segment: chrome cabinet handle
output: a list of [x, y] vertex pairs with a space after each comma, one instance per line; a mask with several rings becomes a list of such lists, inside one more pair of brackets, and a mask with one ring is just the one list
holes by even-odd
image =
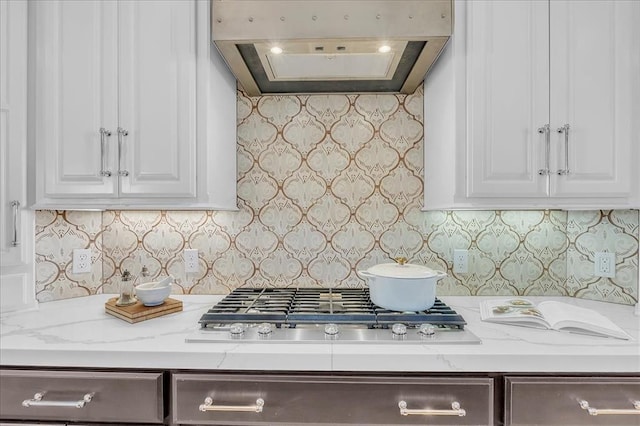
[[122, 154], [123, 136], [128, 136], [128, 131], [120, 127], [119, 126], [117, 130], [118, 134], [118, 175], [121, 176], [125, 176], [123, 177], [129, 176], [129, 172], [126, 170], [122, 170], [121, 162], [122, 160]]
[[564, 133], [565, 151], [565, 169], [558, 169], [557, 172], [558, 175], [567, 175], [570, 173], [569, 166], [569, 130], [570, 128], [569, 124], [563, 124], [565, 125], [557, 129], [557, 133]]
[[18, 220], [20, 203], [17, 199], [9, 203], [13, 210], [13, 237], [11, 243], [11, 247], [16, 247], [20, 245], [18, 234]]
[[588, 414], [593, 416], [602, 415], [640, 415], [640, 401], [634, 401], [633, 403], [634, 409], [599, 409], [590, 407], [588, 401], [584, 400], [580, 400], [579, 404], [582, 409], [587, 410]]
[[545, 135], [545, 168], [539, 169], [538, 174], [543, 176], [550, 175], [550, 124], [545, 124], [544, 126], [537, 129], [538, 133]]
[[460, 407], [459, 402], [455, 401], [451, 404], [452, 410], [425, 409], [408, 409], [406, 401], [401, 400], [398, 405], [400, 409], [400, 414], [404, 416], [413, 415], [436, 416], [466, 416], [466, 411]]
[[253, 412], [260, 413], [263, 411], [264, 401], [262, 398], [258, 398], [255, 403], [255, 405], [243, 406], [216, 405], [213, 405], [213, 401], [211, 397], [206, 397], [204, 403], [199, 406], [199, 410], [203, 412], [212, 411], [239, 412]]
[[105, 146], [106, 142], [106, 137], [111, 137], [111, 132], [103, 127], [99, 129], [100, 134], [101, 150], [101, 168], [100, 175], [105, 177], [109, 177], [112, 175], [111, 171], [106, 169], [105, 164], [105, 157], [106, 148]]
[[43, 398], [46, 392], [40, 392], [35, 394], [33, 398], [22, 402], [22, 406], [27, 407], [37, 406], [44, 407], [61, 407], [78, 408], [82, 408], [88, 403], [92, 401], [94, 393], [89, 393], [85, 394], [81, 400], [75, 401], [44, 401]]

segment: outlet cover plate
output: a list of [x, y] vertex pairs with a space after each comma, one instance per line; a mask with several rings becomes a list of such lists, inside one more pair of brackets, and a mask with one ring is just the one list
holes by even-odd
[[90, 273], [92, 265], [91, 258], [91, 249], [73, 249], [73, 273]]
[[188, 273], [195, 273], [199, 271], [198, 249], [186, 249], [183, 251], [185, 272]]
[[595, 252], [595, 270], [594, 272], [595, 276], [604, 277], [608, 277], [612, 278], [615, 277], [615, 270], [616, 264], [615, 257], [615, 253], [605, 252]]
[[454, 249], [453, 256], [453, 271], [457, 273], [468, 273], [468, 250], [464, 249]]

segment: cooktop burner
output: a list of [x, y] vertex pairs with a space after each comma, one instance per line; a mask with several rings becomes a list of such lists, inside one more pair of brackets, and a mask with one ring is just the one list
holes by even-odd
[[378, 307], [371, 302], [368, 289], [312, 289], [308, 288], [296, 289], [268, 289], [236, 289], [202, 316], [199, 322], [203, 328], [213, 324], [268, 322], [280, 326], [295, 327], [300, 324], [357, 324], [366, 325], [372, 328], [385, 328], [396, 323], [411, 325], [428, 323], [462, 329], [466, 323], [462, 317], [438, 299], [430, 310], [415, 312], [395, 312]]
[[378, 307], [371, 302], [368, 289], [268, 288], [263, 289], [243, 288], [235, 290], [201, 316], [199, 321], [201, 328], [196, 334], [187, 338], [188, 342], [208, 341], [213, 342], [223, 342], [232, 340], [282, 342], [298, 341], [313, 342], [328, 340], [339, 342], [356, 342], [410, 341], [424, 343], [480, 343], [479, 339], [463, 327], [467, 324], [462, 316], [438, 299], [430, 310], [415, 312], [395, 312]]

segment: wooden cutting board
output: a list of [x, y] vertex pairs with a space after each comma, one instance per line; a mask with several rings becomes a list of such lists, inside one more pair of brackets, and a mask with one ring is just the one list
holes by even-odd
[[182, 301], [176, 300], [168, 297], [161, 305], [155, 306], [145, 306], [139, 301], [134, 304], [127, 306], [116, 306], [117, 297], [108, 300], [105, 304], [105, 312], [116, 317], [124, 320], [130, 323], [135, 323], [173, 313], [183, 311], [183, 306]]

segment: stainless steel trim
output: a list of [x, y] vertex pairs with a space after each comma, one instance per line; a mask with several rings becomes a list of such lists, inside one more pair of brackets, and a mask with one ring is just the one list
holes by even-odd
[[[378, 92], [413, 93], [422, 82], [452, 34], [454, 7], [453, 0], [432, 0], [428, 1], [402, 0], [385, 1], [347, 0], [334, 2], [330, 8], [321, 0], [290, 1], [286, 0], [246, 0], [241, 2], [220, 0], [211, 0], [211, 23], [212, 39], [241, 86], [249, 96], [256, 96], [266, 93], [280, 94], [285, 93]], [[394, 83], [380, 86], [382, 79], [364, 76], [350, 76], [339, 80], [343, 83], [359, 80], [357, 90], [348, 84], [322, 84], [334, 81], [314, 74], [313, 81], [305, 81], [310, 78], [305, 71], [301, 71], [300, 78], [285, 82], [267, 79], [270, 84], [266, 84], [255, 75], [271, 70], [262, 54], [250, 57], [240, 53], [239, 48], [266, 44], [271, 45], [276, 44], [287, 52], [291, 42], [312, 41], [322, 47], [324, 41], [340, 41], [344, 50], [336, 53], [340, 55], [354, 54], [349, 46], [355, 43], [370, 41], [376, 43], [386, 40], [423, 43], [415, 63], [391, 79]]]
[[565, 151], [564, 157], [565, 163], [565, 169], [558, 169], [557, 172], [558, 175], [567, 175], [570, 173], [569, 166], [569, 134], [570, 124], [564, 124], [563, 126], [557, 129], [557, 133], [564, 133]]
[[117, 130], [118, 134], [118, 176], [122, 176], [124, 177], [129, 176], [129, 172], [126, 170], [122, 170], [122, 164], [121, 166], [122, 156], [123, 136], [128, 136], [128, 131], [120, 127], [119, 126]]
[[545, 135], [545, 168], [539, 169], [538, 174], [542, 176], [550, 175], [550, 124], [545, 124], [544, 126], [537, 129], [538, 133]]
[[18, 219], [20, 203], [18, 200], [15, 200], [10, 203], [10, 205], [13, 209], [13, 237], [11, 243], [11, 247], [16, 247], [20, 244], [18, 236]]
[[588, 401], [582, 399], [579, 403], [580, 407], [588, 412], [590, 416], [605, 415], [640, 415], [640, 401], [634, 401], [633, 403], [634, 409], [599, 409], [590, 407]]
[[251, 412], [262, 413], [264, 405], [264, 401], [262, 398], [258, 398], [255, 403], [255, 405], [243, 406], [216, 405], [213, 405], [213, 401], [211, 397], [206, 397], [204, 403], [199, 406], [199, 410], [204, 412], [209, 411], [239, 412]]
[[44, 401], [43, 398], [46, 392], [39, 392], [34, 395], [32, 399], [25, 400], [22, 402], [22, 406], [27, 407], [37, 406], [42, 407], [61, 407], [78, 408], [82, 408], [88, 403], [92, 401], [94, 393], [88, 393], [83, 396], [83, 398], [77, 401]]
[[106, 170], [105, 163], [105, 137], [110, 137], [112, 132], [102, 127], [99, 130], [100, 134], [101, 152], [101, 168], [100, 175], [106, 177], [112, 176], [112, 172], [110, 170]]
[[252, 324], [247, 326], [243, 334], [237, 337], [231, 336], [228, 327], [198, 329], [186, 336], [185, 341], [189, 343], [211, 343], [248, 342], [256, 344], [298, 343], [320, 344], [324, 343], [335, 344], [379, 344], [398, 345], [481, 344], [481, 340], [468, 329], [437, 329], [434, 335], [424, 335], [415, 328], [408, 329], [406, 335], [401, 339], [394, 339], [390, 329], [369, 329], [365, 326], [351, 326], [347, 324], [340, 325], [340, 332], [332, 336], [325, 334], [324, 324], [299, 325], [294, 328], [277, 328], [267, 335], [261, 335], [258, 331], [258, 325]]
[[460, 416], [458, 417], [466, 416], [466, 411], [460, 407], [459, 402], [455, 401], [451, 403], [452, 410], [425, 409], [408, 409], [406, 401], [401, 400], [398, 405], [400, 409], [400, 414], [403, 416], [413, 415], [436, 416]]

